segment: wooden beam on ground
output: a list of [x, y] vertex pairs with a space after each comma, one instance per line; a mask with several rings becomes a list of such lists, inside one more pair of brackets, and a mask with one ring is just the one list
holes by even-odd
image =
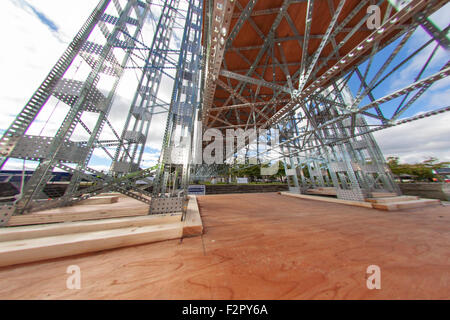
[[335, 196], [337, 195], [337, 191], [336, 188], [332, 187], [320, 187], [322, 188], [311, 189], [307, 190], [308, 195], [309, 194], [326, 195]]
[[300, 194], [295, 194], [287, 192], [280, 192], [281, 195], [293, 197], [308, 200], [313, 200], [318, 201], [335, 203], [339, 204], [355, 206], [368, 208], [372, 208], [372, 204], [367, 202], [346, 200], [331, 198], [327, 197], [315, 196]]
[[372, 192], [372, 197], [375, 198], [383, 198], [394, 197], [399, 196], [395, 193], [385, 192]]
[[85, 200], [80, 201], [75, 205], [90, 205], [105, 204], [109, 204], [116, 203], [119, 201], [119, 197], [117, 196], [99, 196], [95, 197], [92, 197]]
[[7, 241], [0, 244], [0, 266], [6, 266], [50, 259], [116, 248], [149, 243], [182, 238], [183, 232], [183, 222], [150, 226], [124, 228], [92, 232], [80, 233], [14, 241]]
[[282, 195], [299, 198], [307, 200], [313, 200], [340, 204], [363, 207], [386, 211], [393, 211], [409, 209], [417, 208], [436, 205], [440, 205], [440, 200], [428, 199], [421, 199], [417, 200], [413, 199], [400, 199], [395, 202], [390, 202], [388, 198], [371, 199], [370, 198], [371, 202], [354, 201], [331, 198], [327, 197], [315, 196], [301, 194], [297, 194], [286, 192], [280, 192], [281, 196]]
[[368, 198], [365, 200], [366, 202], [375, 203], [386, 203], [395, 202], [408, 201], [417, 200], [420, 198], [416, 196], [399, 196], [397, 197], [378, 198]]
[[1, 228], [0, 231], [0, 242], [8, 241], [21, 240], [44, 237], [48, 237], [62, 235], [107, 230], [112, 229], [147, 226], [154, 225], [161, 225], [170, 223], [181, 222], [181, 213], [177, 213], [175, 214], [171, 214], [149, 215], [137, 217], [129, 217], [75, 222], [49, 224], [41, 225], [24, 226]]
[[432, 199], [421, 199], [417, 200], [414, 200], [397, 202], [389, 203], [374, 203], [372, 204], [373, 208], [380, 210], [389, 211], [396, 211], [401, 210], [418, 208], [432, 206], [441, 204], [440, 200]]
[[83, 205], [53, 209], [38, 212], [29, 214], [12, 216], [6, 226], [17, 226], [54, 223], [103, 219], [138, 216], [143, 216], [148, 214], [149, 208], [147, 205], [131, 198], [123, 198], [118, 203], [110, 204], [101, 204], [93, 206], [89, 205]]
[[196, 197], [197, 196], [189, 196], [189, 199], [186, 214], [184, 221], [183, 232], [183, 237], [189, 237], [201, 235], [203, 234], [203, 226]]

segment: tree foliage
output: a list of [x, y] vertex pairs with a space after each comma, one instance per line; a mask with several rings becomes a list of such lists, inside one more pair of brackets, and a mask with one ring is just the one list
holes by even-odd
[[434, 169], [444, 168], [449, 166], [450, 162], [439, 162], [438, 158], [431, 157], [419, 163], [411, 164], [401, 164], [398, 157], [387, 157], [387, 163], [391, 170], [393, 174], [400, 177], [403, 175], [408, 175], [412, 176], [415, 180], [422, 181], [433, 181], [433, 178], [440, 178], [432, 173]]
[[[266, 168], [270, 166], [268, 164], [258, 165], [254, 165], [243, 164], [235, 166], [231, 170], [231, 175], [235, 177], [247, 177], [255, 179], [260, 179], [262, 178], [261, 173], [261, 167], [262, 167]], [[276, 174], [271, 176], [271, 177], [278, 178], [285, 176], [285, 171], [283, 163], [279, 160], [278, 167], [278, 171]]]

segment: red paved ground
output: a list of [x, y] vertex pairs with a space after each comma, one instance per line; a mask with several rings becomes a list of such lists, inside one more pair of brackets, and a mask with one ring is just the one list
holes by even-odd
[[[239, 299], [450, 299], [450, 207], [441, 206], [396, 212], [384, 212], [375, 210], [287, 197], [276, 194], [238, 194], [199, 197], [199, 204], [205, 228], [204, 237], [157, 243], [0, 269], [0, 299], [53, 299]], [[82, 276], [82, 290], [66, 290], [66, 267], [73, 264], [80, 265]], [[373, 264], [381, 267], [381, 290], [368, 290], [366, 286], [366, 268]]]

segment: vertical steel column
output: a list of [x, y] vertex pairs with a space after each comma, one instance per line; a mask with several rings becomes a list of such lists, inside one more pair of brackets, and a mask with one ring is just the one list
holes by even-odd
[[[199, 95], [200, 75], [198, 71], [201, 66], [202, 49], [201, 44], [202, 18], [202, 11], [203, 1], [197, 0], [191, 0], [187, 11], [185, 28], [183, 36], [172, 98], [166, 125], [159, 165], [153, 185], [152, 214], [169, 210], [181, 211], [182, 207], [181, 194], [186, 194], [192, 160], [191, 149], [193, 138], [195, 116], [199, 107]], [[172, 152], [176, 147], [180, 147], [183, 153], [178, 161], [173, 158]]]
[[[94, 150], [93, 145], [98, 139], [106, 122], [106, 117], [110, 111], [115, 93], [124, 71], [124, 68], [127, 63], [135, 45], [134, 39], [139, 35], [148, 13], [149, 5], [145, 5], [140, 15], [138, 15], [137, 26], [133, 35], [133, 36], [126, 41], [127, 46], [126, 53], [122, 60], [121, 67], [122, 67], [118, 72], [112, 88], [107, 97], [105, 103], [107, 107], [105, 110], [99, 110], [99, 115], [95, 127], [90, 133], [90, 137], [85, 146], [89, 151], [84, 160], [78, 162], [77, 165], [76, 170], [71, 179], [70, 183], [65, 192], [65, 197], [70, 199], [72, 194], [78, 189], [81, 178], [79, 172], [82, 172], [87, 166], [90, 160]], [[127, 8], [120, 16], [116, 24], [116, 27], [119, 31], [125, 28], [129, 15], [129, 11]], [[111, 36], [107, 41], [107, 42], [112, 44], [113, 47], [117, 45], [116, 37]], [[137, 10], [137, 3], [130, 1], [129, 4]]]
[[[30, 204], [37, 192], [43, 189], [47, 182], [53, 169], [58, 161], [56, 156], [58, 152], [72, 133], [80, 119], [83, 108], [88, 99], [99, 80], [99, 74], [102, 70], [103, 64], [110, 54], [113, 47], [113, 41], [108, 41], [106, 45], [102, 48], [98, 61], [84, 83], [81, 93], [77, 100], [70, 110], [51, 143], [49, 150], [49, 157], [41, 161], [34, 173], [25, 187], [22, 197], [16, 204], [16, 209], [17, 213], [21, 213], [25, 211]], [[136, 0], [133, 0], [128, 2], [119, 19], [120, 23], [125, 23], [126, 19]], [[120, 31], [117, 25], [111, 35], [111, 39], [115, 39]]]
[[159, 90], [164, 69], [169, 62], [168, 58], [175, 17], [179, 4], [179, 0], [169, 0], [164, 3], [161, 15], [158, 21], [153, 39], [137, 89], [134, 97], [122, 132], [121, 139], [115, 153], [113, 162], [111, 166], [111, 171], [117, 174], [124, 174], [130, 172], [137, 171], [139, 167], [145, 147], [148, 136], [149, 130], [156, 107]]

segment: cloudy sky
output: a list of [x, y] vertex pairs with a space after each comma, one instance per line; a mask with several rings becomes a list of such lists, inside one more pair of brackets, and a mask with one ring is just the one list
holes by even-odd
[[[0, 100], [1, 105], [0, 130], [5, 130], [20, 111], [56, 62], [97, 4], [99, 0], [81, 0], [77, 1], [61, 0], [2, 0], [0, 4], [0, 25], [3, 31], [3, 37], [6, 45], [0, 53], [0, 67], [4, 76], [0, 78], [1, 85]], [[125, 72], [120, 84], [109, 117], [116, 131], [120, 134], [134, 94], [138, 83], [136, 69]], [[28, 131], [28, 134], [41, 134], [50, 136], [55, 133], [66, 112], [65, 106], [61, 104], [53, 111], [53, 106], [44, 108]], [[145, 166], [151, 166], [157, 162], [166, 120], [164, 115], [156, 115], [152, 125], [154, 129], [149, 137], [145, 154], [143, 158]], [[99, 148], [95, 152], [90, 164], [93, 168], [102, 169], [109, 169], [109, 162], [105, 161], [109, 157]], [[162, 85], [161, 98], [170, 102], [171, 88], [171, 83], [164, 77]], [[22, 168], [22, 161], [9, 161], [5, 169]], [[106, 127], [100, 139], [114, 139], [110, 130]], [[74, 135], [79, 141], [87, 137], [86, 132], [76, 131]], [[94, 123], [94, 118], [89, 116], [82, 120], [92, 128]], [[144, 35], [152, 35], [152, 24], [148, 23]], [[27, 161], [27, 167], [32, 168], [35, 164]]]
[[[2, 32], [3, 44], [0, 53], [0, 71], [2, 69], [0, 99], [0, 130], [5, 130], [39, 85], [60, 56], [98, 2], [98, 0], [2, 0], [0, 4], [0, 28]], [[401, 160], [408, 162], [420, 161], [431, 155], [442, 160], [450, 161], [450, 112], [439, 116], [425, 119], [379, 132], [375, 134], [381, 148], [386, 156], [400, 156]], [[137, 84], [136, 73], [128, 72], [122, 81], [110, 118], [119, 134], [128, 109]], [[445, 80], [430, 90], [423, 101], [423, 108], [414, 109], [408, 116], [434, 108], [448, 106], [450, 99], [450, 89], [449, 82]], [[156, 163], [165, 122], [164, 116], [158, 116], [154, 122], [155, 126], [149, 139], [149, 147], [144, 157], [145, 161], [144, 166]], [[61, 114], [47, 110], [41, 114], [42, 120], [37, 122], [30, 134], [49, 133], [56, 130], [57, 126], [44, 120], [51, 115], [54, 121]], [[409, 79], [416, 74], [421, 61], [416, 61], [403, 70], [396, 80], [399, 87], [404, 79]], [[449, 24], [450, 6], [448, 5], [433, 19], [441, 28]], [[108, 166], [104, 164], [106, 157], [100, 150], [93, 159], [93, 166], [105, 170]], [[440, 61], [449, 60], [449, 53], [441, 49], [434, 60]], [[171, 89], [169, 85], [163, 84], [163, 94], [169, 98]], [[419, 31], [415, 36], [419, 40], [424, 40], [428, 35]], [[11, 168], [18, 165], [12, 163]], [[422, 60], [427, 58], [423, 55]]]
[[[374, 133], [377, 140], [385, 156], [399, 156], [401, 161], [411, 163], [422, 161], [430, 157], [434, 157], [444, 161], [450, 161], [450, 112], [423, 119]], [[435, 47], [436, 43], [434, 42], [416, 56], [397, 73], [380, 88], [379, 92], [374, 91], [377, 98], [385, 95], [410, 84], [419, 73]], [[450, 78], [448, 77], [431, 86], [425, 94], [413, 104], [402, 117], [408, 117], [428, 111], [450, 106]], [[397, 59], [401, 59], [414, 52], [417, 48], [431, 39], [423, 28], [418, 28], [406, 45], [399, 53], [398, 58], [394, 59], [393, 64], [395, 65]], [[440, 46], [421, 78], [429, 76], [439, 71], [450, 59], [450, 53]], [[449, 3], [429, 18], [440, 28], [444, 30], [450, 23], [450, 3]], [[393, 100], [395, 108], [403, 97]], [[385, 49], [391, 53], [394, 46]]]

